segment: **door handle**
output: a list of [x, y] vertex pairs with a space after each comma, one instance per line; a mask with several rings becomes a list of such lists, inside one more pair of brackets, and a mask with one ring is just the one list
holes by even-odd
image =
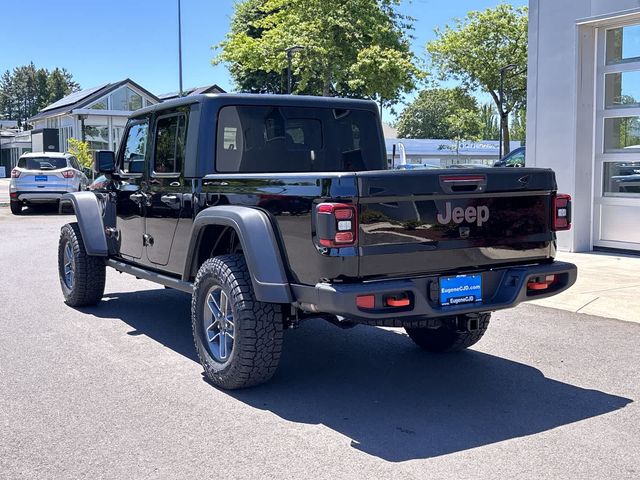
[[166, 204], [170, 205], [174, 205], [180, 202], [180, 198], [178, 196], [174, 195], [162, 195], [161, 197], [161, 201]]
[[132, 202], [140, 204], [145, 196], [141, 193], [135, 193], [130, 195], [129, 194], [129, 198]]

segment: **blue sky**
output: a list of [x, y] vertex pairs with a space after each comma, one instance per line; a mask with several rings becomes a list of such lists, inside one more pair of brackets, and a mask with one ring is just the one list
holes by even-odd
[[[36, 66], [49, 68], [66, 67], [84, 89], [129, 77], [155, 94], [178, 90], [177, 57], [177, 0], [29, 0], [27, 9], [22, 2], [12, 1], [3, 2], [1, 35], [3, 46], [0, 50], [0, 72], [33, 61]], [[229, 92], [233, 89], [232, 82], [224, 66], [213, 67], [210, 62], [214, 55], [211, 46], [222, 40], [227, 32], [233, 11], [234, 0], [182, 0], [183, 50], [183, 75], [185, 87], [216, 83]], [[405, 0], [401, 10], [416, 18], [414, 51], [423, 56], [425, 43], [432, 38], [434, 27], [443, 26], [454, 18], [464, 16], [468, 10], [477, 10], [497, 5], [500, 0]], [[513, 5], [527, 5], [527, 0], [510, 0]]]

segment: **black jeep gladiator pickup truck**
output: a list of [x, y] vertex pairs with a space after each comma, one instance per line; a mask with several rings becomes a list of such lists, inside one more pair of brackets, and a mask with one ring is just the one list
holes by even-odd
[[118, 153], [102, 151], [95, 153], [95, 169], [108, 177], [99, 189], [64, 195], [61, 206], [73, 206], [78, 222], [63, 226], [58, 249], [60, 282], [66, 303], [72, 306], [96, 305], [103, 297], [106, 267], [192, 294], [191, 315], [195, 345], [207, 377], [219, 387], [234, 389], [263, 383], [273, 375], [281, 354], [284, 330], [309, 317], [322, 317], [344, 328], [358, 324], [403, 327], [414, 342], [430, 352], [456, 351], [474, 345], [488, 329], [490, 312], [565, 291], [576, 281], [576, 266], [555, 261], [556, 231], [570, 228], [570, 197], [557, 193], [554, 172], [544, 169], [388, 170], [379, 112], [372, 101], [291, 96], [221, 94], [187, 97], [138, 110], [130, 117]]

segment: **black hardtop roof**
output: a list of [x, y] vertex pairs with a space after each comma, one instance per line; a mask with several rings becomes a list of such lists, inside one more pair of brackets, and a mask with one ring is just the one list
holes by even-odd
[[131, 117], [137, 117], [152, 112], [162, 111], [196, 103], [213, 103], [221, 107], [227, 105], [274, 105], [281, 106], [327, 108], [360, 109], [377, 111], [377, 105], [374, 101], [348, 98], [295, 95], [255, 94], [225, 94], [206, 94], [187, 96], [178, 99], [170, 100], [135, 111]]

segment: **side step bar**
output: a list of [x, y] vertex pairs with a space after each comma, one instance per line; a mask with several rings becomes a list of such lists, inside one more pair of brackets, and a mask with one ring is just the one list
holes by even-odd
[[193, 283], [184, 281], [164, 275], [112, 259], [107, 259], [105, 264], [121, 272], [127, 273], [139, 278], [163, 285], [167, 287], [182, 291], [188, 293], [193, 293]]

